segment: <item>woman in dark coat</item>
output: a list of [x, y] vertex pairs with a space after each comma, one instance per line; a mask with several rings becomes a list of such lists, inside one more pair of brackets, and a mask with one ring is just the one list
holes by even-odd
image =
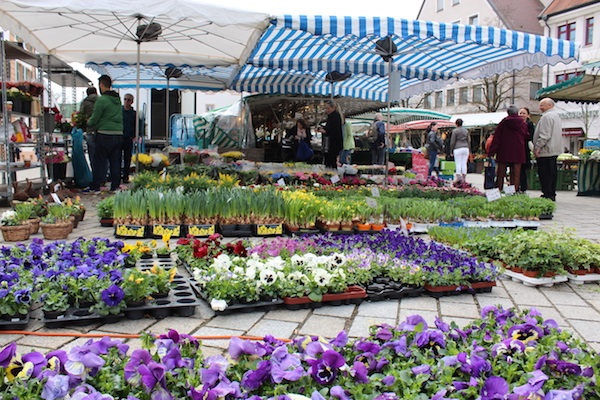
[[535, 124], [531, 121], [529, 108], [523, 106], [519, 111], [519, 116], [524, 119], [527, 124], [528, 130], [528, 136], [525, 143], [525, 151], [526, 159], [525, 163], [521, 166], [520, 186], [519, 191], [524, 193], [528, 190], [527, 173], [531, 166], [531, 152], [529, 148], [528, 143], [533, 140], [533, 136], [535, 131]]
[[328, 139], [328, 150], [325, 155], [325, 165], [328, 167], [335, 168], [340, 165], [340, 154], [343, 148], [343, 124], [341, 115], [337, 108], [337, 105], [331, 100], [325, 100], [325, 110], [327, 114], [327, 121], [325, 127], [318, 127], [319, 131], [325, 135]]
[[508, 116], [503, 119], [497, 127], [491, 144], [488, 153], [489, 157], [496, 155], [497, 167], [497, 187], [502, 192], [505, 177], [507, 164], [510, 164], [510, 184], [515, 186], [515, 190], [519, 190], [521, 165], [526, 162], [525, 153], [525, 145], [528, 134], [528, 130], [526, 122], [518, 115], [518, 109], [514, 106], [510, 106], [507, 111]]

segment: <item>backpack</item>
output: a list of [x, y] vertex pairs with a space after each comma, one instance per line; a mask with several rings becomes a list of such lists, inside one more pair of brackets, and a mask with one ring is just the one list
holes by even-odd
[[377, 126], [375, 121], [370, 127], [367, 135], [367, 139], [369, 143], [374, 143], [377, 141], [378, 135], [378, 131]]

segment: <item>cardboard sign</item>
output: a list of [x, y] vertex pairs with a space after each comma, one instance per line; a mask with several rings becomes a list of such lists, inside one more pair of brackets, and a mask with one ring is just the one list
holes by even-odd
[[334, 184], [338, 183], [340, 180], [340, 179], [339, 175], [333, 175], [331, 178], [331, 182]]
[[280, 186], [286, 186], [285, 180], [282, 178], [281, 178], [277, 181], [277, 185]]
[[509, 186], [505, 186], [504, 191], [505, 194], [510, 195], [514, 195], [516, 191], [515, 190], [515, 186], [513, 185], [507, 185]]
[[371, 190], [372, 196], [378, 198], [376, 197], [380, 197], [380, 192], [378, 187], [372, 187]]
[[485, 189], [486, 197], [489, 202], [497, 200], [501, 198], [501, 194], [498, 188], [495, 188], [486, 190]]
[[406, 222], [403, 218], [400, 218], [401, 226], [401, 231], [404, 236], [408, 236], [409, 235], [408, 228]]

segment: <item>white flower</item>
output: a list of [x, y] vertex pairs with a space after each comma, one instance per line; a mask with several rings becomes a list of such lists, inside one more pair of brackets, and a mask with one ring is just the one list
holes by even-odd
[[265, 268], [266, 269], [261, 270], [259, 274], [259, 281], [262, 284], [260, 285], [269, 286], [276, 282], [277, 278], [278, 278], [277, 274], [274, 270]]
[[335, 253], [330, 256], [329, 262], [332, 267], [340, 267], [344, 265], [346, 263], [347, 259], [345, 255], [341, 253]]
[[211, 307], [214, 311], [223, 311], [227, 308], [227, 304], [225, 300], [213, 299], [212, 299], [210, 303]]
[[1, 218], [0, 216], [0, 221], [5, 222], [11, 221], [16, 218], [17, 214], [14, 210], [7, 210], [3, 212]]
[[292, 266], [297, 267], [303, 267], [305, 264], [305, 260], [303, 256], [296, 254], [294, 254], [291, 258], [291, 260]]
[[245, 273], [246, 279], [250, 280], [254, 280], [256, 277], [256, 273], [257, 271], [255, 267], [251, 267], [249, 265], [246, 269]]
[[279, 256], [275, 257], [273, 257], [268, 259], [265, 265], [266, 268], [268, 268], [276, 270], [282, 270], [285, 264], [284, 260]]
[[297, 270], [287, 275], [287, 279], [290, 281], [295, 281], [304, 283], [308, 279], [307, 276], [300, 271]]
[[213, 262], [213, 266], [218, 270], [227, 270], [232, 264], [232, 262], [228, 254], [220, 254], [219, 256], [215, 258]]
[[332, 278], [332, 276], [329, 272], [324, 269], [320, 268], [318, 268], [314, 270], [313, 278], [316, 284], [323, 287], [328, 285]]

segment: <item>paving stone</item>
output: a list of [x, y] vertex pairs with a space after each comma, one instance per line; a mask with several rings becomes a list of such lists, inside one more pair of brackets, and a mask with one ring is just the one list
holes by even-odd
[[578, 294], [572, 290], [559, 290], [549, 290], [544, 292], [546, 296], [553, 304], [560, 305], [567, 305], [574, 306], [587, 307], [588, 304]]
[[369, 328], [374, 325], [385, 324], [383, 323], [393, 326], [397, 326], [395, 319], [387, 318], [358, 316], [353, 319], [352, 323], [348, 332], [349, 337], [365, 337], [369, 335]]
[[[556, 308], [552, 307], [535, 307], [542, 315], [543, 319], [554, 319], [559, 326], [569, 326], [567, 321]], [[569, 330], [572, 331], [572, 328], [569, 327]], [[528, 308], [530, 307], [525, 307]]]
[[147, 331], [156, 334], [166, 334], [171, 328], [180, 333], [190, 334], [195, 331], [201, 326], [204, 321], [186, 317], [169, 317], [165, 319], [159, 320], [153, 325], [148, 328]]
[[333, 317], [328, 317], [320, 315], [316, 315], [312, 314], [307, 320], [299, 329], [299, 335], [315, 335], [327, 338], [332, 338], [338, 335], [338, 333], [344, 329], [346, 323], [346, 319]]
[[410, 297], [401, 299], [400, 304], [401, 309], [404, 308], [419, 310], [437, 311], [438, 304], [436, 299], [432, 297], [428, 296], [422, 296], [418, 297]]
[[211, 356], [220, 355], [225, 355], [227, 351], [225, 349], [213, 347], [205, 346], [201, 346], [201, 348], [202, 354], [205, 359]]
[[599, 353], [600, 353], [600, 342], [590, 342], [589, 345], [593, 350]]
[[115, 333], [121, 333], [128, 334], [134, 332], [142, 332], [155, 323], [157, 319], [143, 318], [138, 320], [125, 320], [118, 322], [109, 324], [105, 324], [100, 326], [99, 330], [106, 332]]
[[262, 319], [247, 332], [246, 335], [264, 337], [262, 336], [270, 335], [276, 338], [292, 338], [299, 324], [295, 322], [288, 322], [273, 320]]
[[[448, 324], [452, 323], [450, 322], [455, 322], [460, 329], [461, 329], [471, 324], [476, 318], [465, 318], [450, 316], [442, 316], [442, 321]], [[435, 324], [431, 326], [435, 327]]]
[[328, 306], [317, 308], [313, 310], [313, 314], [330, 316], [337, 317], [347, 318], [351, 317], [354, 312], [356, 305], [341, 305], [339, 306]]
[[129, 345], [129, 353], [133, 352], [135, 350], [144, 348], [143, 347], [143, 343], [141, 339], [139, 338], [135, 338], [133, 339], [128, 339], [126, 342], [127, 345]]
[[0, 346], [4, 347], [5, 346], [15, 341], [19, 341], [23, 336], [24, 335], [6, 334], [0, 334]]
[[483, 295], [484, 294], [478, 294], [476, 298], [477, 302], [479, 303], [479, 307], [482, 309], [487, 306], [495, 306], [499, 305], [505, 308], [510, 308], [515, 306], [511, 299], [506, 297], [497, 297], [491, 296], [487, 294]]
[[276, 309], [278, 310], [269, 311], [264, 318], [269, 319], [294, 322], [303, 322], [312, 311], [308, 309], [296, 310], [292, 311], [285, 309]]
[[389, 318], [397, 316], [399, 303], [396, 301], [381, 301], [379, 302], [365, 302], [361, 303], [358, 307], [358, 311], [357, 316], [368, 316]]
[[440, 308], [442, 316], [447, 316], [469, 318], [478, 318], [480, 315], [476, 305], [475, 304], [459, 303], [444, 303], [440, 302]]
[[[39, 336], [29, 335], [21, 338], [16, 342], [20, 345], [30, 346], [35, 348], [38, 347], [53, 349], [58, 348], [71, 341], [74, 340], [74, 336]], [[39, 332], [59, 333], [54, 330], [48, 330], [44, 329]], [[61, 332], [77, 334], [79, 332], [64, 330], [59, 331]]]
[[438, 299], [440, 304], [454, 303], [455, 304], [462, 304], [475, 305], [475, 300], [473, 295], [468, 293], [463, 293], [461, 294], [451, 295], [447, 296], [443, 296]]
[[600, 342], [600, 321], [593, 321], [575, 320], [569, 320], [569, 322], [573, 327], [580, 335], [583, 338], [587, 341], [596, 342]]
[[212, 319], [206, 324], [209, 326], [234, 329], [246, 331], [250, 330], [265, 314], [264, 312], [253, 312], [249, 313], [236, 313], [228, 315], [218, 315]]
[[509, 294], [512, 299], [518, 304], [524, 305], [539, 306], [551, 306], [552, 304], [544, 295], [543, 293], [539, 291], [537, 287], [529, 287], [517, 282], [510, 281], [506, 281], [505, 284]]
[[569, 320], [575, 319], [579, 320], [583, 320], [596, 321], [600, 322], [600, 313], [597, 311], [588, 307], [583, 307], [569, 306], [561, 305], [556, 308]]
[[[226, 329], [220, 328], [204, 326], [191, 334], [198, 336], [241, 336], [245, 335], [243, 331]], [[229, 348], [229, 339], [208, 339], [202, 339], [203, 345], [207, 345], [207, 346], [225, 349]]]

